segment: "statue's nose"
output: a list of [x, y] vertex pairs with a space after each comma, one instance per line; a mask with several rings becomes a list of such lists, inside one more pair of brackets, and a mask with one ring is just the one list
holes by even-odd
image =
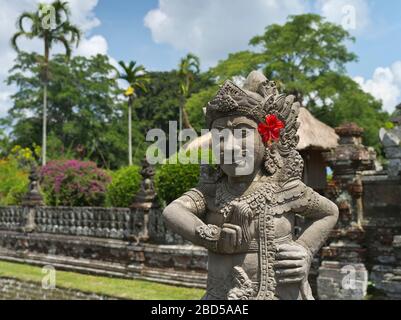
[[241, 155], [242, 149], [242, 143], [241, 139], [236, 139], [233, 134], [230, 134], [225, 137], [224, 142], [220, 145], [221, 155], [222, 157], [224, 154], [224, 162], [225, 164], [229, 164], [233, 163], [238, 156]]
[[240, 139], [236, 139], [234, 135], [231, 133], [227, 135], [227, 139], [224, 141], [223, 146], [226, 151], [231, 151], [235, 152], [239, 151], [240, 152], [242, 148], [242, 142]]

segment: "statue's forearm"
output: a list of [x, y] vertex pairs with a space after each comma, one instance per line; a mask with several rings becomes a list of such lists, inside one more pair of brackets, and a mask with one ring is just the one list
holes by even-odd
[[190, 211], [179, 204], [174, 202], [166, 207], [163, 212], [163, 216], [166, 223], [169, 228], [176, 233], [180, 235], [185, 239], [197, 245], [201, 245], [199, 238], [196, 233], [197, 228], [201, 226], [205, 225], [203, 221]]
[[319, 205], [315, 208], [311, 209], [313, 210], [307, 218], [305, 228], [303, 232], [297, 241], [299, 243], [310, 250], [311, 254], [316, 254], [327, 239], [331, 231], [335, 226], [337, 222], [338, 216], [338, 210], [337, 206], [326, 198], [320, 197]]

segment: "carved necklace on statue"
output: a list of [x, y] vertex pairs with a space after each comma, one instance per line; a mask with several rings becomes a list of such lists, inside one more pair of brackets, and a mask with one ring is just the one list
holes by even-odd
[[257, 296], [248, 298], [264, 300], [270, 300], [275, 299], [275, 290], [276, 286], [274, 268], [273, 268], [276, 252], [276, 247], [274, 242], [275, 236], [275, 230], [274, 217], [269, 207], [272, 197], [275, 192], [275, 184], [270, 181], [256, 182], [252, 184], [245, 194], [237, 196], [231, 193], [228, 188], [227, 182], [223, 180], [218, 186], [216, 192], [216, 205], [219, 209], [220, 214], [224, 216], [225, 220], [241, 227], [244, 241], [248, 242], [252, 240], [250, 238], [249, 225], [253, 218], [258, 217], [259, 223], [259, 255], [261, 271], [260, 287]]

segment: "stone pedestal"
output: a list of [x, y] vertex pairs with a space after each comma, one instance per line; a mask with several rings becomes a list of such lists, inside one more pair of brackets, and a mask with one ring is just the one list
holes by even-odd
[[155, 203], [156, 195], [154, 186], [153, 179], [155, 173], [154, 169], [148, 162], [145, 158], [142, 162], [142, 171], [141, 169], [142, 181], [140, 190], [134, 198], [133, 204], [129, 207], [134, 213], [133, 225], [134, 235], [129, 236], [129, 240], [133, 241], [137, 244], [143, 241], [145, 242], [149, 240], [149, 212], [159, 206]]
[[375, 169], [376, 153], [362, 145], [362, 137], [363, 129], [359, 128], [356, 124], [350, 123], [335, 129], [340, 138], [339, 146], [331, 152], [325, 155], [326, 160], [333, 171], [333, 181], [328, 185], [327, 195], [339, 206], [339, 218], [336, 228], [332, 231], [328, 245], [322, 249], [322, 257], [323, 261], [319, 271], [317, 282], [318, 294], [319, 299], [346, 300], [363, 300], [367, 294], [368, 280], [368, 273], [364, 264], [366, 251], [363, 245], [365, 232], [362, 226], [363, 218], [363, 193], [362, 172]]
[[37, 208], [44, 205], [43, 198], [40, 192], [38, 180], [37, 170], [35, 166], [32, 166], [31, 171], [29, 177], [30, 182], [29, 185], [29, 189], [27, 193], [22, 200], [22, 206], [26, 209], [25, 211], [24, 220], [21, 227], [21, 231], [28, 233], [35, 231], [36, 227], [35, 219], [37, 210]]

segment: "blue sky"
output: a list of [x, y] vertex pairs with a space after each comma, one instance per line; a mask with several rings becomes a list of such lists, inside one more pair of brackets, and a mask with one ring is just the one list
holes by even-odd
[[151, 9], [157, 8], [158, 4], [158, 0], [147, 0], [143, 1], [133, 0], [118, 0], [114, 1], [108, 0], [100, 1], [95, 11], [102, 24], [92, 32], [102, 34], [107, 39], [109, 46], [109, 54], [118, 60], [134, 60], [139, 62], [152, 70], [169, 70], [176, 67], [181, 56], [184, 52], [175, 49], [171, 46], [167, 44], [157, 44], [153, 41], [151, 31], [144, 24], [144, 18]]
[[[151, 32], [144, 24], [144, 18], [149, 11], [158, 7], [158, 0], [112, 0], [104, 0], [99, 2], [95, 10], [96, 15], [102, 23], [99, 27], [95, 28], [93, 32], [102, 34], [107, 39], [109, 46], [109, 54], [117, 59], [127, 60], [131, 59], [138, 60], [148, 68], [154, 70], [169, 70], [176, 67], [181, 56], [187, 52], [183, 50], [179, 50], [168, 44], [158, 44], [153, 41]], [[376, 68], [380, 66], [388, 66], [401, 58], [401, 0], [387, 0], [385, 1], [368, 1], [371, 9], [371, 25], [363, 32], [352, 33], [356, 38], [356, 43], [350, 45], [350, 49], [359, 55], [359, 62], [348, 65], [349, 74], [353, 76], [371, 77]], [[318, 10], [309, 10], [314, 13]]]
[[[350, 44], [349, 48], [359, 56], [359, 62], [348, 65], [348, 73], [360, 84], [363, 89], [382, 101], [386, 110], [392, 111], [395, 105], [401, 102], [401, 1], [397, 0], [380, 1], [376, 0], [67, 0], [70, 4], [73, 22], [79, 25], [85, 32], [85, 36], [76, 53], [87, 56], [98, 53], [108, 54], [114, 63], [119, 60], [136, 60], [150, 70], [170, 70], [176, 67], [180, 58], [190, 51], [200, 56], [204, 69], [214, 65], [230, 53], [248, 48], [247, 43], [252, 36], [262, 33], [265, 26], [274, 23], [284, 23], [288, 15], [312, 12], [321, 14], [331, 21], [345, 25], [356, 38], [356, 44]], [[16, 89], [5, 86], [3, 82], [15, 56], [8, 44], [10, 36], [15, 32], [15, 19], [23, 10], [33, 10], [39, 0], [0, 0], [0, 116], [5, 114], [11, 103], [9, 97]], [[28, 50], [41, 50], [42, 46], [39, 42], [25, 42], [21, 45]]]

